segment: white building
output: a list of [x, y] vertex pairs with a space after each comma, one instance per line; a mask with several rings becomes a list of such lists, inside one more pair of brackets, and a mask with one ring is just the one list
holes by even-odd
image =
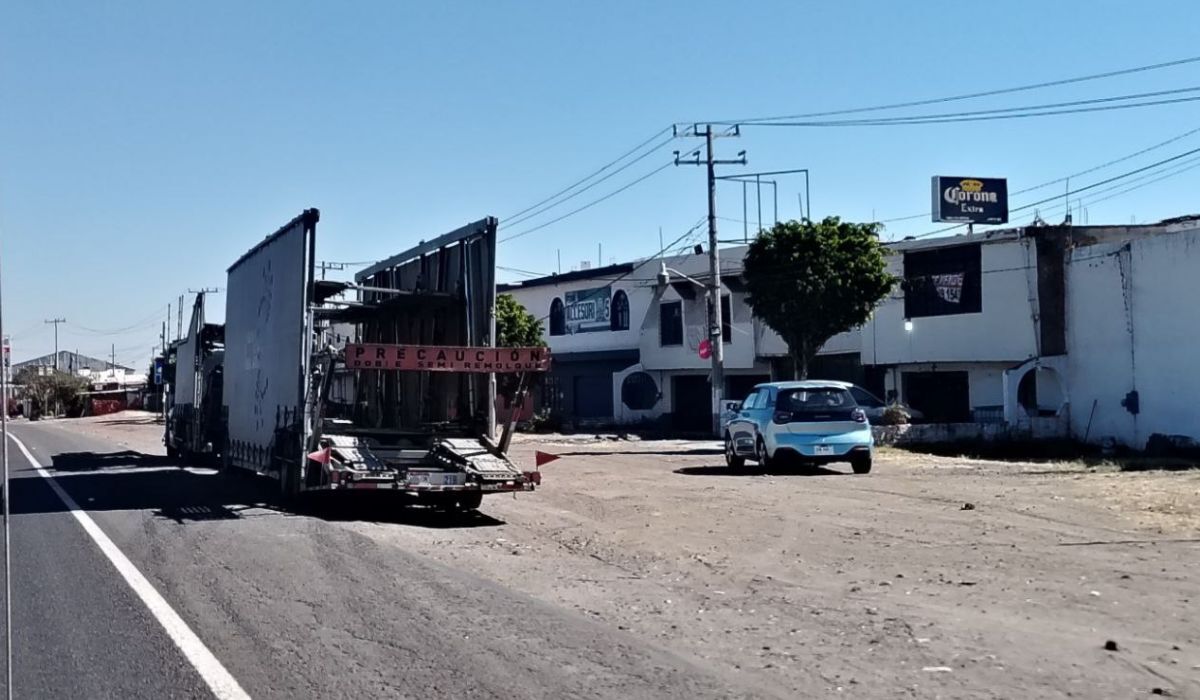
[[1108, 439], [1140, 450], [1153, 432], [1200, 438], [1200, 411], [1189, 400], [1200, 392], [1200, 377], [1189, 362], [1198, 355], [1186, 340], [1200, 314], [1188, 301], [1200, 291], [1200, 219], [1186, 218], [1152, 225], [1122, 226], [1042, 226], [890, 245], [889, 269], [904, 281], [862, 329], [862, 363], [883, 372], [886, 392], [923, 411], [929, 420], [941, 422], [1002, 422], [1029, 429], [1034, 437], [1063, 436], [1094, 443]]
[[[545, 323], [545, 338], [553, 353], [553, 365], [538, 397], [538, 409], [548, 409], [575, 424], [629, 424], [664, 421], [677, 429], [704, 430], [711, 420], [710, 360], [700, 358], [699, 347], [708, 326], [708, 302], [702, 286], [710, 280], [708, 257], [702, 254], [657, 258], [543, 277], [501, 287]], [[779, 336], [752, 317], [740, 275], [746, 246], [721, 250], [726, 397], [742, 399], [756, 383], [770, 380], [774, 364], [777, 373], [791, 372], [786, 346]], [[813, 370], [858, 381], [858, 335], [845, 333], [827, 344]], [[670, 269], [668, 284], [662, 285], [657, 277], [663, 263]]]
[[[1042, 226], [889, 244], [888, 269], [902, 281], [864, 326], [829, 340], [809, 373], [814, 377], [852, 380], [885, 397], [903, 400], [935, 422], [1003, 422], [1042, 437], [1067, 436], [1093, 443], [1108, 440], [1141, 449], [1152, 434], [1181, 435], [1200, 441], [1200, 373], [1192, 367], [1200, 353], [1190, 341], [1200, 323], [1200, 274], [1200, 217], [1186, 217], [1147, 226]], [[669, 420], [673, 427], [703, 429], [710, 411], [709, 362], [697, 354], [708, 321], [704, 291], [683, 274], [703, 284], [708, 278], [705, 254], [642, 261], [539, 278], [503, 288], [546, 323], [547, 340], [554, 353], [554, 367], [539, 398], [539, 404], [578, 424]], [[722, 250], [727, 398], [741, 398], [754, 383], [791, 374], [786, 348], [779, 336], [752, 317], [740, 275], [745, 246]], [[663, 262], [673, 271], [665, 287], [656, 278]]]

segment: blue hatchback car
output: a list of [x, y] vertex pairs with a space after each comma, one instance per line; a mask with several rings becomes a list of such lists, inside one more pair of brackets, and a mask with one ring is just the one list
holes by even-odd
[[732, 468], [742, 468], [748, 458], [766, 467], [785, 456], [809, 463], [849, 462], [856, 474], [871, 472], [874, 440], [867, 417], [843, 382], [793, 381], [761, 384], [746, 398], [725, 428], [724, 448], [727, 465]]

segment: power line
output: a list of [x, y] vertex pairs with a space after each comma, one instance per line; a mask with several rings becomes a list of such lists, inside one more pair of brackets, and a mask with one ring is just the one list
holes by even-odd
[[590, 180], [631, 155], [639, 151], [644, 147], [672, 129], [672, 127], [668, 126], [660, 130], [645, 140], [608, 163], [560, 191], [520, 211], [501, 220], [505, 221], [518, 217], [551, 201]]
[[[1055, 212], [1061, 209], [1072, 207], [1081, 202], [1085, 204], [1095, 204], [1156, 183], [1200, 167], [1200, 156], [1195, 156], [1178, 162], [1171, 166], [1155, 171], [1150, 171], [1124, 181], [1096, 190], [1086, 197], [1082, 197], [1074, 202], [1060, 201], [1043, 211], [1047, 212]], [[1136, 182], [1142, 183], [1131, 187], [1127, 186]], [[1107, 195], [1102, 197], [1095, 197], [1101, 194]]]
[[672, 141], [674, 137], [672, 136], [654, 146], [649, 150], [609, 173], [565, 197], [538, 209], [528, 214], [500, 222], [501, 227], [513, 226], [532, 219], [549, 210], [557, 207], [597, 186], [657, 152]]
[[[1196, 148], [1139, 168], [1072, 190], [1060, 195], [1056, 195], [1011, 209], [1009, 214], [1027, 210], [1048, 202], [1052, 202], [1061, 198], [1065, 199], [1082, 192], [1089, 191], [1107, 184], [1128, 178], [1134, 175], [1154, 169], [1166, 164], [1184, 159], [1200, 152], [1200, 148]], [[962, 223], [910, 237], [916, 239], [927, 237], [966, 226], [966, 223]]]
[[942, 97], [863, 107], [799, 114], [713, 122], [720, 124], [743, 124], [794, 119], [801, 119], [895, 109], [943, 103], [1000, 95], [1102, 79], [1200, 62], [1200, 56], [1196, 56], [1167, 62], [1140, 66], [1125, 69], [993, 90]]
[[[686, 237], [692, 234], [703, 226], [707, 220], [707, 215], [702, 217], [691, 227], [688, 230], [653, 254], [642, 259], [642, 262], [656, 258], [669, 250]], [[610, 284], [614, 284], [628, 278], [633, 271], [637, 269], [638, 265], [634, 265], [631, 270], [615, 277], [611, 278], [596, 278], [606, 281]], [[547, 314], [536, 319], [540, 322], [547, 320], [551, 314]]]
[[[1200, 101], [1200, 96], [1188, 97], [1086, 107], [1079, 107], [1063, 109], [1053, 109], [1056, 104], [1034, 105], [1006, 110], [984, 110], [962, 113], [966, 116], [922, 115], [873, 120], [850, 120], [815, 122], [778, 122], [751, 124], [745, 126], [794, 127], [851, 127], [896, 126], [957, 123], [1026, 118], [1120, 110]], [[1128, 96], [1109, 98], [1105, 100], [1136, 99]], [[1013, 113], [995, 113], [999, 111], [1019, 110], [1030, 110]], [[1082, 100], [1079, 104], [1090, 103]], [[1188, 90], [1195, 90], [1200, 88], [1188, 88]]]
[[601, 197], [551, 220], [517, 233], [498, 239], [502, 243], [515, 239], [544, 228], [570, 217], [625, 191], [632, 187], [674, 165], [675, 161], [673, 159], [617, 189]]
[[[1198, 127], [1137, 151], [1084, 170], [1015, 191], [1010, 193], [1010, 196], [1015, 196], [1056, 184], [1062, 183], [1134, 158], [1173, 143], [1200, 132], [1200, 127]], [[883, 224], [929, 217], [932, 213], [928, 210], [919, 214], [884, 219], [877, 222]]]
[[87, 327], [77, 323], [69, 323], [68, 327], [72, 329], [84, 331], [88, 333], [100, 335], [117, 335], [123, 333], [141, 329], [151, 323], [157, 326], [162, 309], [158, 309], [127, 327], [114, 329], [96, 329]]
[[537, 272], [498, 265], [495, 265], [497, 269], [533, 278], [539, 277], [550, 276], [546, 273]]

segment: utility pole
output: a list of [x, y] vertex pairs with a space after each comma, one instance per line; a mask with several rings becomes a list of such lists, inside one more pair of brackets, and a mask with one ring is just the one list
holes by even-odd
[[[336, 270], [340, 271], [345, 270], [346, 264], [341, 262], [330, 262], [322, 261], [318, 264], [321, 270], [321, 280], [326, 280], [326, 270]], [[204, 291], [218, 291], [214, 289]]]
[[45, 324], [53, 324], [55, 328], [54, 333], [54, 365], [55, 371], [59, 371], [59, 361], [58, 328], [59, 324], [67, 322], [65, 318], [56, 318], [44, 321]]
[[[188, 289], [188, 293], [200, 296], [211, 293], [219, 293], [219, 288], [211, 288], [203, 287], [199, 289]], [[198, 333], [203, 331], [203, 328], [197, 328]], [[334, 263], [330, 265], [344, 265], [341, 263]], [[321, 263], [322, 267], [328, 263]], [[322, 272], [322, 279], [324, 279], [324, 272]], [[344, 267], [340, 267], [336, 269], [344, 269]]]
[[183, 308], [185, 297], [182, 293], [179, 297], [177, 309], [177, 327], [176, 338], [178, 339], [182, 337], [182, 324]]
[[[701, 131], [698, 125], [694, 125], [690, 133], [685, 136], [705, 137], [706, 153], [703, 163], [706, 167], [708, 200], [709, 257], [710, 277], [708, 287], [710, 310], [709, 336], [711, 347], [712, 376], [711, 380], [712, 402], [712, 433], [719, 437], [721, 433], [720, 419], [724, 388], [723, 321], [722, 317], [720, 265], [718, 248], [716, 206], [716, 186], [715, 165], [743, 165], [747, 163], [744, 150], [739, 152], [737, 159], [719, 160], [714, 158], [713, 141], [716, 136], [740, 137], [740, 129], [736, 126], [719, 135], [715, 134], [711, 123]], [[676, 150], [675, 164], [701, 165], [701, 160], [698, 152], [693, 160], [681, 160]]]

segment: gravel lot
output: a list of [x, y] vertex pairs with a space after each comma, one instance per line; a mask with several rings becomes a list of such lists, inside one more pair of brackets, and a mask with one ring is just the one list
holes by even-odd
[[[750, 677], [763, 694], [789, 698], [816, 686], [847, 697], [1128, 698], [1161, 694], [1200, 698], [1200, 470], [1124, 472], [1072, 463], [1038, 464], [945, 458], [881, 449], [872, 475], [851, 476], [847, 465], [811, 473], [729, 474], [715, 442], [613, 440], [522, 435], [514, 443], [514, 458], [531, 467], [535, 448], [563, 456], [544, 468], [544, 486], [534, 494], [488, 497], [475, 521], [448, 528], [402, 518], [383, 522], [351, 519], [337, 523], [374, 540], [486, 578], [708, 666]], [[159, 429], [148, 414], [129, 412], [110, 417], [57, 422], [58, 427], [101, 437], [127, 449], [161, 455]]]

